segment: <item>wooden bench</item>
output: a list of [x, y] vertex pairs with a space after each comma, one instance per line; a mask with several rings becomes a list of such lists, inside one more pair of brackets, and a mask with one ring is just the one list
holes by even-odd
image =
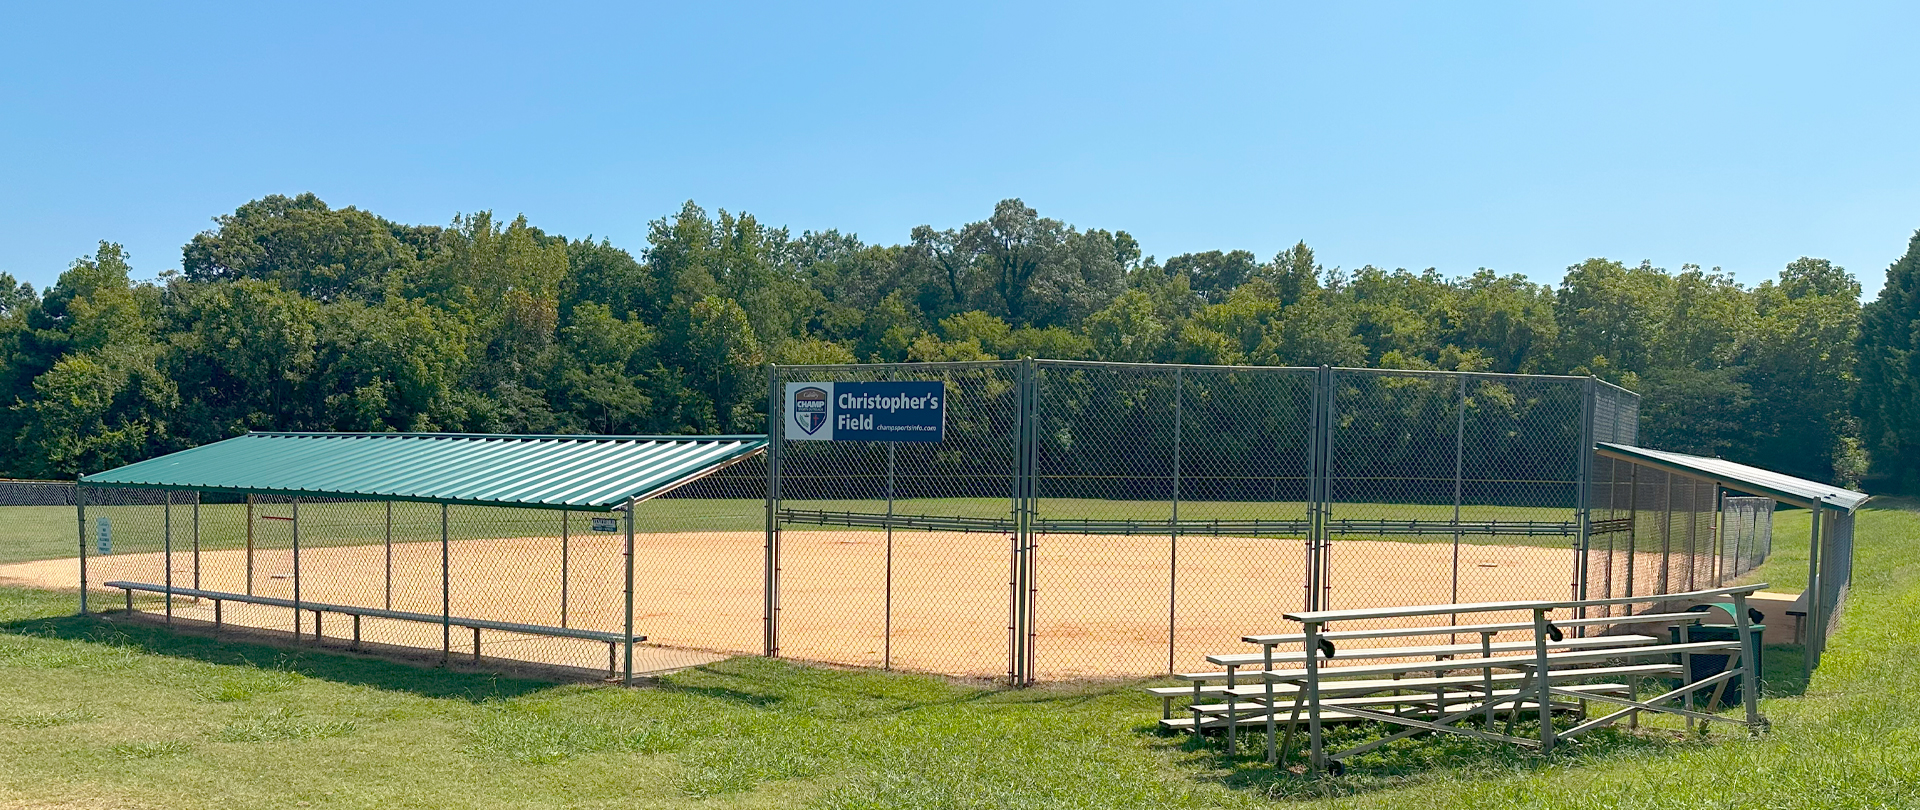
[[[361, 618], [366, 617], [472, 629], [474, 662], [481, 659], [480, 632], [484, 630], [592, 641], [606, 643], [609, 651], [608, 677], [617, 674], [618, 648], [629, 640], [624, 633], [556, 627], [366, 607], [330, 604], [180, 587], [110, 580], [104, 586], [125, 591], [127, 613], [133, 613], [133, 595], [135, 591], [211, 600], [214, 606], [214, 624], [217, 629], [223, 624], [223, 602], [233, 602], [308, 611], [315, 615], [314, 632], [316, 643], [322, 638], [321, 616], [326, 613], [350, 616], [353, 620], [353, 633], [350, 649], [359, 649], [361, 642]], [[645, 642], [646, 636], [632, 636], [632, 642]], [[443, 654], [450, 654], [450, 649], [443, 649]]]

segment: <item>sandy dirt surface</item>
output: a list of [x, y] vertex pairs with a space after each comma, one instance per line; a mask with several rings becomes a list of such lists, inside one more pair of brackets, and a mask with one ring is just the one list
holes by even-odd
[[[1304, 544], [1298, 540], [1181, 537], [1176, 550], [1166, 537], [1050, 535], [1040, 537], [1036, 599], [1036, 671], [1044, 679], [1140, 676], [1209, 669], [1206, 653], [1258, 651], [1238, 640], [1244, 635], [1295, 630], [1280, 615], [1304, 602]], [[972, 676], [1002, 676], [1007, 667], [1010, 549], [1004, 535], [897, 531], [890, 543], [882, 531], [787, 531], [781, 533], [780, 655], [795, 659]], [[634, 629], [650, 638], [636, 654], [636, 672], [693, 666], [731, 654], [759, 654], [763, 646], [763, 535], [756, 532], [643, 533], [636, 537]], [[617, 535], [570, 537], [563, 584], [561, 539], [548, 537], [453, 541], [447, 548], [448, 607], [455, 616], [551, 625], [565, 625], [598, 630], [621, 629], [624, 578]], [[1342, 540], [1333, 546], [1331, 605], [1338, 608], [1567, 597], [1572, 576], [1572, 555], [1565, 549], [1462, 544], [1456, 594], [1452, 545]], [[442, 609], [442, 548], [439, 542], [404, 542], [386, 545], [303, 548], [300, 561], [301, 600], [439, 614]], [[245, 550], [205, 551], [172, 555], [174, 585], [291, 599], [293, 560], [288, 548], [255, 550], [250, 580]], [[606, 644], [486, 631], [480, 643], [486, 656], [605, 670]], [[89, 577], [95, 588], [107, 580], [165, 581], [164, 555], [147, 553], [92, 558]], [[77, 586], [78, 562], [68, 558], [0, 566], [0, 582], [53, 589]], [[366, 618], [361, 635], [367, 641], [440, 649], [440, 626]], [[225, 622], [268, 629], [291, 630], [291, 610], [228, 604]], [[175, 617], [212, 620], [212, 605], [176, 599]], [[331, 638], [351, 635], [350, 619], [330, 615], [321, 629]], [[455, 628], [452, 649], [471, 656], [473, 633]], [[97, 610], [120, 604], [117, 591], [97, 597]], [[154, 598], [143, 609], [163, 612], [164, 601]]]

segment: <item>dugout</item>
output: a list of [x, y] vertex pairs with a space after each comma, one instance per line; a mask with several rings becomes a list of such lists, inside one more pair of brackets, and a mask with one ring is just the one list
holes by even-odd
[[[1816, 666], [1851, 578], [1854, 515], [1870, 499], [1868, 494], [1726, 460], [1605, 442], [1596, 444], [1597, 457], [1613, 462], [1617, 468], [1609, 473], [1608, 481], [1634, 481], [1629, 486], [1615, 486], [1602, 503], [1626, 514], [1656, 501], [1645, 494], [1645, 481], [1684, 481], [1773, 499], [1781, 503], [1810, 510], [1807, 588], [1797, 607], [1805, 612], [1806, 667], [1809, 672]], [[1647, 521], [1627, 518], [1624, 524], [1628, 533]], [[1771, 616], [1769, 622], [1786, 621], [1788, 616]]]
[[[603, 672], [623, 679], [681, 663], [671, 652], [647, 644], [649, 606], [636, 604], [635, 556], [636, 512], [645, 503], [712, 480], [765, 451], [765, 436], [609, 436], [257, 432], [82, 477], [75, 495], [80, 535], [82, 612], [90, 589], [124, 593], [127, 612], [151, 612], [167, 622], [201, 622], [216, 628], [292, 634], [294, 639], [439, 657], [444, 662], [468, 656]], [[676, 519], [698, 523], [701, 515], [678, 514]], [[656, 586], [663, 570], [643, 574]]]

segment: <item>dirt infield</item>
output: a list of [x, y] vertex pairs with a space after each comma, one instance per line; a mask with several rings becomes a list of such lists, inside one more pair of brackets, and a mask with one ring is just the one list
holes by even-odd
[[[1167, 537], [1048, 535], [1040, 538], [1036, 594], [1036, 671], [1044, 679], [1140, 676], [1208, 668], [1204, 654], [1246, 649], [1240, 636], [1288, 629], [1280, 614], [1303, 604], [1304, 549], [1301, 540], [1182, 537], [1176, 551]], [[884, 532], [782, 532], [779, 653], [796, 659], [973, 676], [1004, 676], [1007, 661], [1010, 551], [1004, 535], [897, 531], [890, 557]], [[643, 533], [636, 537], [635, 627], [650, 639], [636, 657], [638, 672], [691, 666], [731, 654], [759, 654], [763, 646], [763, 534], [756, 532]], [[1453, 593], [1451, 544], [1343, 541], [1334, 544], [1332, 604], [1335, 608], [1566, 597], [1572, 574], [1572, 554], [1563, 549], [1462, 544], [1459, 593]], [[455, 616], [555, 625], [562, 623], [559, 537], [457, 540], [448, 545], [451, 611]], [[387, 547], [376, 544], [302, 549], [301, 599], [438, 614], [441, 610], [441, 545], [436, 542], [394, 543], [390, 590]], [[620, 630], [623, 581], [618, 536], [594, 535], [569, 539], [566, 626]], [[605, 644], [488, 632], [481, 634], [484, 655], [605, 670]], [[202, 551], [197, 584], [207, 590], [248, 593], [246, 551]], [[163, 582], [162, 554], [143, 553], [92, 558], [91, 581]], [[71, 558], [0, 566], [0, 581], [37, 587], [75, 587], [78, 564]], [[255, 551], [252, 593], [291, 598], [292, 554], [283, 548]], [[361, 627], [366, 641], [440, 649], [439, 626], [369, 619]], [[229, 605], [225, 618], [231, 624], [291, 630], [290, 610]], [[194, 585], [192, 555], [173, 553], [174, 584]], [[176, 599], [175, 616], [211, 620], [211, 606]], [[330, 617], [323, 631], [333, 639], [350, 633], [345, 617]], [[454, 630], [455, 653], [472, 654], [472, 631]], [[164, 602], [153, 598], [145, 609], [164, 610]]]

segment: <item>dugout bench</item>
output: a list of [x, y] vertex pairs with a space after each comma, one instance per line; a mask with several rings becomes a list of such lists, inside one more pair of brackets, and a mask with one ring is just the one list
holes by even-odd
[[[314, 639], [317, 644], [323, 637], [322, 615], [328, 613], [349, 616], [352, 620], [352, 636], [349, 649], [359, 650], [361, 643], [361, 619], [365, 617], [462, 628], [472, 630], [473, 660], [477, 663], [481, 657], [480, 631], [485, 630], [601, 642], [608, 644], [608, 677], [617, 676], [617, 650], [629, 640], [623, 633], [555, 627], [376, 608], [330, 604], [180, 587], [121, 581], [107, 581], [104, 586], [125, 591], [127, 614], [134, 613], [133, 596], [135, 591], [210, 600], [213, 604], [215, 629], [223, 625], [223, 602], [231, 602], [283, 608], [314, 614]], [[443, 636], [443, 657], [451, 657], [450, 633]], [[646, 641], [647, 636], [635, 635], [631, 640], [636, 643]], [[299, 623], [295, 622], [295, 641], [300, 640]]]

